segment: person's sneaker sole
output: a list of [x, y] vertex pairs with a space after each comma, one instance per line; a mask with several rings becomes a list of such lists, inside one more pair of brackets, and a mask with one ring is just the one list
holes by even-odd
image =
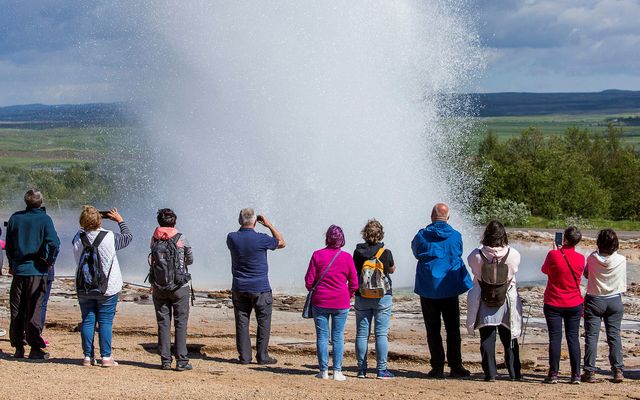
[[176, 371], [181, 372], [185, 371], [189, 371], [193, 369], [193, 368], [191, 364], [186, 364], [188, 365], [178, 366], [176, 367]]

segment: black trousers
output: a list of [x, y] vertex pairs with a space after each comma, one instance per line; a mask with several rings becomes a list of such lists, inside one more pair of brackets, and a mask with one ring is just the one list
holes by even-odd
[[162, 363], [172, 362], [171, 347], [171, 320], [173, 315], [175, 331], [175, 355], [178, 364], [184, 364], [188, 363], [187, 338], [187, 329], [190, 306], [190, 289], [187, 285], [172, 292], [153, 289], [153, 299], [158, 327], [158, 347]]
[[42, 305], [46, 289], [47, 281], [47, 275], [41, 276], [13, 276], [10, 291], [10, 338], [11, 346], [18, 348], [23, 348], [25, 340], [31, 346], [32, 350], [45, 348], [46, 346], [41, 336], [42, 329], [41, 320]]
[[460, 312], [458, 296], [441, 299], [432, 299], [421, 297], [421, 306], [427, 334], [427, 340], [430, 353], [430, 364], [433, 370], [443, 371], [445, 362], [445, 352], [443, 346], [441, 334], [441, 317], [444, 322], [446, 333], [446, 340], [447, 344], [446, 357], [449, 367], [453, 370], [462, 369], [460, 322]]
[[486, 377], [495, 378], [497, 374], [497, 368], [495, 351], [496, 345], [496, 330], [504, 347], [505, 364], [511, 379], [517, 379], [521, 378], [521, 365], [519, 353], [519, 347], [517, 339], [511, 339], [511, 330], [501, 325], [499, 326], [487, 326], [479, 329], [480, 333], [481, 345], [480, 347], [482, 359], [482, 365], [483, 371]]
[[579, 339], [579, 329], [583, 308], [583, 304], [573, 307], [555, 307], [544, 303], [543, 309], [548, 328], [549, 340], [549, 370], [550, 374], [557, 374], [559, 370], [559, 365], [561, 353], [562, 329], [563, 321], [564, 323], [565, 335], [569, 350], [570, 363], [572, 376], [576, 376], [580, 374], [580, 362], [581, 355]]
[[249, 329], [249, 324], [251, 312], [255, 310], [257, 323], [256, 354], [256, 358], [258, 362], [264, 361], [269, 358], [268, 349], [270, 334], [272, 310], [272, 292], [250, 293], [233, 291], [232, 294], [234, 309], [236, 332], [236, 344], [240, 362], [247, 363], [251, 362], [252, 356], [252, 352]]

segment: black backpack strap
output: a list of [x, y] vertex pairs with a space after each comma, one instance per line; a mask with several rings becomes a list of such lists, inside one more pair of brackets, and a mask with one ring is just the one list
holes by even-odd
[[85, 247], [90, 247], [92, 246], [91, 242], [89, 242], [86, 232], [81, 232], [79, 236], [82, 244]]
[[97, 248], [101, 243], [106, 236], [108, 232], [106, 231], [100, 231], [98, 235], [96, 237], [91, 245], [92, 246]]
[[505, 265], [510, 252], [510, 247], [509, 247], [507, 252], [504, 257], [502, 257], [499, 261], [499, 266], [503, 266]]
[[182, 235], [181, 233], [176, 233], [178, 234], [174, 235], [171, 239], [176, 245], [176, 247], [179, 240]]

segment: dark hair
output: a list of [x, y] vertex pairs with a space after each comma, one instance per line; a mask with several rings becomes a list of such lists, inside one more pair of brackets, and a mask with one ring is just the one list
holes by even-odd
[[582, 235], [580, 231], [577, 227], [573, 226], [569, 226], [571, 227], [566, 228], [564, 232], [564, 240], [566, 241], [567, 245], [573, 247], [577, 245], [581, 240], [582, 239]]
[[487, 225], [484, 232], [483, 237], [481, 241], [482, 245], [490, 247], [503, 247], [508, 245], [508, 240], [505, 228], [501, 222], [497, 220], [491, 220]]
[[28, 208], [39, 208], [41, 207], [43, 202], [43, 198], [42, 194], [39, 190], [34, 188], [35, 189], [30, 189], [25, 193], [24, 198], [25, 203]]
[[339, 226], [335, 225], [331, 225], [328, 229], [326, 233], [325, 243], [327, 247], [332, 248], [342, 248], [345, 244], [345, 240], [343, 230]]
[[600, 231], [597, 238], [597, 242], [598, 252], [602, 254], [608, 254], [610, 255], [617, 251], [619, 247], [619, 243], [617, 235], [614, 230], [610, 229], [605, 229]]
[[157, 215], [157, 221], [160, 227], [175, 227], [177, 218], [176, 214], [169, 208], [159, 209]]

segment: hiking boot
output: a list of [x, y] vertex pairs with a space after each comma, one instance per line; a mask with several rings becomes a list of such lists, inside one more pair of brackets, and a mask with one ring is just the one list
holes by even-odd
[[171, 362], [162, 362], [161, 367], [162, 370], [171, 370], [172, 368]]
[[496, 380], [495, 376], [485, 376], [484, 379], [485, 382], [495, 382]]
[[429, 378], [436, 379], [443, 379], [445, 378], [444, 371], [440, 370], [432, 369], [427, 373], [427, 377]]
[[358, 372], [357, 378], [364, 379], [366, 378], [366, 369], [360, 369]]
[[543, 382], [549, 384], [557, 384], [558, 382], [558, 377], [557, 373], [549, 373], [547, 377], [544, 378]]
[[387, 380], [395, 378], [395, 377], [387, 368], [386, 370], [382, 370], [377, 372], [377, 379], [386, 380]]
[[573, 375], [570, 380], [570, 384], [577, 385], [579, 385], [581, 380], [581, 376], [578, 374], [574, 375]]
[[45, 360], [49, 359], [49, 353], [45, 352], [41, 349], [34, 349], [32, 348], [29, 354], [29, 359], [34, 360]]
[[471, 372], [463, 367], [458, 367], [460, 368], [451, 369], [449, 376], [451, 378], [465, 378], [470, 377], [471, 373]]
[[615, 383], [621, 383], [624, 381], [624, 377], [623, 372], [621, 369], [615, 368], [613, 370], [613, 380], [611, 380]]
[[590, 383], [598, 383], [599, 381], [596, 376], [596, 373], [592, 371], [584, 371], [580, 378], [581, 382]]
[[193, 369], [193, 368], [192, 364], [188, 363], [181, 363], [176, 365], [176, 371], [182, 372], [183, 371], [189, 371]]
[[258, 361], [258, 364], [261, 365], [272, 365], [277, 363], [277, 359], [272, 357], [268, 357], [268, 358]]
[[13, 357], [16, 358], [24, 358], [25, 356], [25, 351], [24, 347], [17, 347], [14, 353]]

